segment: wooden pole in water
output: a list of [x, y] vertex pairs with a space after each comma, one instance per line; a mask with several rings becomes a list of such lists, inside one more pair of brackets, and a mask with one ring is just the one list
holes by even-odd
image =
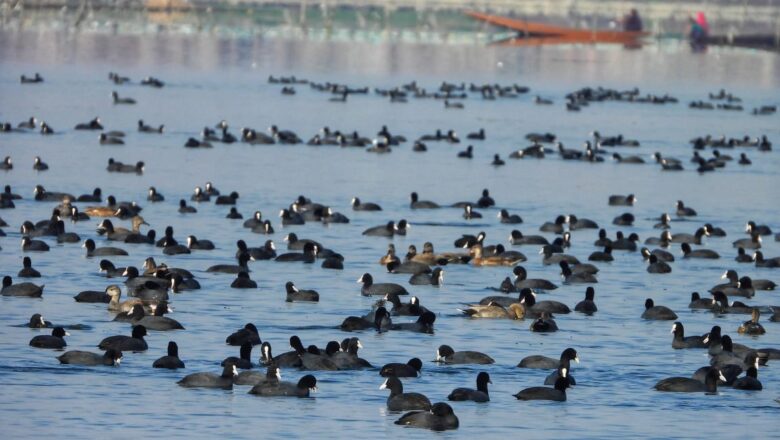
[[388, 16], [389, 18], [388, 4], [386, 1], [383, 5], [383, 29], [386, 30], [388, 29], [388, 21], [389, 23]]
[[301, 25], [305, 25], [306, 23], [307, 2], [307, 0], [303, 0], [300, 4], [299, 24]]
[[323, 26], [325, 28], [330, 28], [331, 23], [330, 22], [329, 10], [328, 6], [327, 1], [323, 0], [321, 3], [321, 7]]
[[[776, 48], [780, 48], [780, 12], [778, 12], [777, 8], [772, 8], [776, 11], [775, 13], [775, 17], [774, 21], [775, 25], [775, 46]], [[778, 0], [771, 0], [772, 4], [771, 6], [775, 7], [775, 2]]]

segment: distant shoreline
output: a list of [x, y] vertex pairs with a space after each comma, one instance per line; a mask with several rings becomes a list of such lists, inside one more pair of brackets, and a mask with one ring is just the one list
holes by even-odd
[[396, 28], [422, 27], [437, 30], [447, 30], [453, 28], [481, 28], [463, 15], [463, 11], [472, 10], [536, 21], [555, 23], [578, 28], [614, 28], [629, 8], [637, 8], [643, 21], [645, 30], [654, 35], [664, 35], [684, 32], [689, 14], [705, 12], [714, 34], [772, 34], [780, 36], [780, 3], [756, 2], [752, 5], [736, 0], [713, 0], [704, 3], [692, 0], [674, 1], [644, 0], [628, 2], [615, 0], [575, 0], [568, 2], [544, 0], [498, 0], [492, 1], [446, 0], [273, 0], [73, 0], [2, 0], [0, 4], [0, 16], [6, 19], [36, 10], [55, 10], [62, 15], [75, 14], [85, 11], [118, 15], [144, 13], [155, 14], [208, 16], [234, 13], [245, 16], [260, 16], [263, 21], [275, 21], [281, 24], [307, 26], [336, 26], [360, 29], [377, 26]]
[[116, 33], [161, 32], [200, 33], [242, 36], [270, 36], [401, 41], [433, 43], [451, 42], [481, 44], [512, 36], [512, 32], [479, 22], [465, 15], [464, 11], [471, 9], [532, 21], [585, 29], [616, 29], [624, 8], [638, 7], [646, 30], [655, 39], [679, 39], [685, 37], [688, 15], [699, 10], [706, 12], [713, 33], [721, 44], [756, 36], [777, 46], [780, 39], [780, 3], [746, 7], [742, 1], [727, 0], [713, 1], [702, 4], [696, 2], [642, 1], [628, 3], [609, 0], [578, 0], [568, 3], [539, 0], [528, 0], [479, 2], [456, 0], [420, 1], [416, 0], [362, 1], [357, 5], [352, 2], [337, 0], [313, 2], [297, 0], [264, 1], [146, 0], [5, 0], [0, 3], [0, 30], [27, 29], [96, 30], [106, 29]]

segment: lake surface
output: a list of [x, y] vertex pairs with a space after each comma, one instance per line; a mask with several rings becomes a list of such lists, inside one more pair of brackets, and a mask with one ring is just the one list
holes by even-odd
[[[742, 168], [733, 162], [714, 173], [698, 174], [691, 162], [690, 138], [706, 135], [734, 137], [767, 135], [776, 145], [780, 138], [778, 115], [750, 116], [753, 106], [780, 104], [780, 56], [763, 52], [718, 50], [693, 55], [685, 45], [652, 45], [641, 50], [595, 47], [498, 48], [494, 47], [218, 37], [208, 35], [75, 33], [20, 30], [0, 33], [0, 120], [16, 123], [35, 115], [57, 131], [52, 137], [31, 133], [0, 134], [0, 154], [13, 157], [15, 168], [0, 176], [25, 198], [0, 214], [9, 225], [0, 241], [2, 274], [16, 275], [25, 254], [45, 276], [34, 282], [46, 285], [43, 299], [0, 297], [0, 431], [5, 436], [187, 436], [192, 438], [343, 437], [348, 432], [367, 437], [429, 437], [430, 433], [393, 425], [400, 414], [387, 412], [378, 367], [419, 356], [424, 362], [421, 378], [404, 380], [405, 389], [442, 402], [454, 387], [473, 386], [478, 371], [488, 371], [492, 379], [490, 404], [452, 403], [461, 425], [445, 437], [604, 438], [721, 438], [777, 436], [779, 371], [774, 360], [758, 372], [765, 390], [753, 393], [720, 387], [718, 395], [659, 393], [651, 387], [667, 376], [688, 376], [709, 361], [704, 350], [672, 350], [669, 322], [640, 320], [646, 297], [675, 310], [689, 335], [702, 334], [717, 324], [739, 344], [780, 349], [779, 325], [762, 318], [768, 334], [750, 338], [735, 331], [748, 315], [719, 315], [687, 309], [691, 291], [706, 292], [731, 267], [743, 275], [780, 281], [777, 270], [736, 263], [731, 241], [745, 237], [744, 224], [751, 219], [780, 231], [777, 151], [761, 153], [754, 148], [725, 149], [724, 154], [747, 153], [754, 165]], [[728, 231], [727, 238], [705, 237], [705, 247], [721, 253], [720, 260], [682, 260], [677, 244], [671, 275], [649, 275], [638, 252], [615, 251], [615, 262], [599, 264], [595, 315], [556, 315], [560, 331], [548, 335], [529, 332], [530, 321], [469, 320], [456, 310], [489, 294], [512, 271], [505, 267], [446, 266], [443, 287], [408, 286], [408, 275], [390, 275], [377, 263], [391, 240], [360, 235], [365, 228], [405, 218], [413, 225], [407, 236], [392, 239], [401, 256], [409, 245], [432, 241], [437, 251], [452, 251], [459, 235], [486, 231], [488, 244], [504, 243], [513, 228], [536, 235], [541, 224], [565, 213], [594, 220], [613, 237], [618, 229], [645, 238], [661, 234], [650, 218], [673, 210], [678, 199], [700, 212], [692, 221], [674, 221], [672, 231], [692, 233], [707, 221]], [[32, 200], [34, 185], [80, 195], [100, 186], [104, 194], [141, 203], [144, 217], [159, 234], [170, 224], [181, 242], [190, 234], [214, 241], [218, 249], [169, 258], [153, 246], [121, 244], [131, 255], [111, 258], [116, 264], [141, 266], [146, 257], [194, 272], [203, 289], [173, 296], [173, 314], [188, 330], [149, 333], [147, 353], [126, 353], [119, 368], [60, 366], [56, 352], [28, 347], [29, 338], [42, 332], [21, 326], [36, 312], [57, 324], [88, 324], [91, 330], [69, 332], [68, 349], [92, 350], [106, 335], [129, 334], [130, 325], [112, 322], [104, 304], [77, 304], [71, 297], [82, 290], [100, 290], [121, 280], [104, 278], [78, 244], [58, 245], [50, 237], [51, 252], [23, 254], [19, 247], [21, 222], [47, 218], [55, 204]], [[360, 371], [315, 372], [320, 390], [312, 399], [256, 398], [243, 385], [228, 391], [183, 389], [175, 383], [187, 373], [220, 370], [219, 363], [239, 350], [224, 344], [225, 337], [248, 322], [254, 322], [277, 355], [288, 350], [287, 338], [296, 333], [307, 346], [358, 335], [364, 347], [359, 354], [377, 368]], [[276, 233], [271, 237], [283, 253], [287, 232], [317, 240], [345, 256], [344, 271], [325, 270], [315, 265], [250, 262], [257, 290], [231, 290], [233, 276], [204, 272], [212, 264], [233, 262], [237, 238], [256, 246], [267, 240], [224, 218], [229, 207], [200, 202], [196, 215], [179, 215], [176, 203], [208, 180], [224, 193], [239, 192], [238, 209], [247, 219], [256, 209], [272, 220]], [[280, 95], [280, 86], [266, 82], [269, 75], [293, 75], [319, 82], [334, 81], [357, 87], [390, 88], [414, 80], [433, 92], [442, 81], [529, 85], [531, 92], [516, 99], [485, 100], [470, 94], [463, 110], [446, 109], [440, 100], [422, 99], [399, 105], [373, 94], [350, 96], [347, 103], [328, 102], [329, 95], [298, 84], [296, 96]], [[214, 143], [214, 149], [186, 150], [183, 142], [224, 119], [236, 135], [241, 127], [292, 129], [306, 141], [324, 126], [373, 137], [383, 125], [411, 140], [381, 156], [352, 148]], [[357, 277], [370, 271], [377, 282], [399, 282], [437, 315], [435, 334], [343, 332], [337, 328], [345, 317], [367, 313], [376, 298], [361, 297]], [[528, 145], [526, 132], [553, 132], [569, 148], [580, 148], [593, 130], [640, 140], [641, 148], [616, 147], [621, 154], [639, 154], [649, 162], [643, 165], [565, 161], [553, 154], [542, 160], [508, 160], [509, 152]], [[511, 394], [542, 383], [547, 372], [515, 368], [520, 359], [533, 353], [556, 357], [567, 347], [576, 347], [582, 363], [572, 366], [578, 385], [568, 391], [567, 403], [519, 402]], [[564, 95], [587, 85], [674, 95], [679, 104], [595, 103], [577, 113], [564, 110]], [[301, 193], [350, 217], [350, 224], [282, 227], [276, 214]], [[496, 208], [482, 210], [484, 219], [464, 221], [461, 209], [410, 210], [409, 193], [444, 204], [477, 199], [487, 187], [499, 207], [522, 216], [523, 225], [499, 224]], [[529, 277], [550, 279], [561, 287], [540, 299], [556, 299], [572, 307], [583, 298], [585, 285], [561, 285], [558, 266], [544, 266], [535, 246], [522, 246]], [[448, 366], [431, 363], [440, 344], [488, 353], [497, 363], [486, 366]], [[687, 103], [723, 88], [743, 98], [744, 112], [692, 110]], [[107, 129], [127, 131], [124, 146], [99, 146], [96, 132], [71, 129], [99, 115]], [[455, 130], [464, 139], [458, 145], [429, 141], [427, 153], [412, 152], [412, 140], [436, 130]], [[150, 368], [172, 339], [177, 342], [187, 370], [163, 371]], [[583, 260], [595, 249], [596, 230], [573, 231], [570, 253]], [[284, 303], [284, 283], [320, 291], [319, 304]], [[110, 156], [125, 163], [146, 162], [144, 175], [108, 173], [104, 167]], [[685, 172], [662, 172], [650, 156], [654, 151], [683, 160]], [[467, 144], [465, 134], [484, 127], [488, 139], [474, 142], [473, 160], [455, 158]], [[114, 245], [95, 234], [96, 218], [66, 227], [103, 245]], [[382, 204], [381, 213], [354, 212], [349, 208], [352, 196]], [[632, 208], [607, 206], [608, 195], [635, 193], [639, 202]], [[638, 218], [633, 228], [612, 226], [612, 218], [628, 210]], [[163, 136], [136, 132], [136, 120], [167, 127]], [[780, 305], [776, 292], [758, 292], [750, 304]], [[138, 86], [138, 81], [149, 74], [167, 82], [162, 90]], [[780, 245], [767, 235], [762, 249], [766, 257], [780, 256]], [[44, 84], [19, 85], [19, 74], [42, 73]], [[165, 203], [146, 203], [146, 191], [152, 184], [166, 197]], [[117, 86], [107, 80], [109, 70], [132, 77], [132, 84]], [[133, 106], [112, 105], [111, 90], [139, 101]], [[33, 156], [40, 156], [51, 168], [41, 173], [32, 170]], [[304, 372], [283, 369], [282, 379], [296, 381]], [[489, 165], [496, 152], [508, 162], [502, 168]], [[535, 95], [554, 100], [552, 107], [533, 104]]]

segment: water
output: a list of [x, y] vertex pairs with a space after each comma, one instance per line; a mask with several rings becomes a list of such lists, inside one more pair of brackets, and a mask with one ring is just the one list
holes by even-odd
[[[214, 241], [219, 249], [170, 258], [144, 245], [124, 245], [131, 255], [111, 259], [118, 265], [140, 265], [147, 256], [194, 272], [204, 288], [173, 297], [174, 317], [188, 329], [174, 333], [150, 332], [148, 352], [126, 355], [120, 368], [87, 368], [59, 365], [53, 351], [28, 348], [27, 341], [38, 332], [20, 326], [36, 311], [55, 323], [92, 325], [90, 331], [71, 331], [67, 348], [90, 350], [105, 336], [129, 333], [129, 325], [113, 323], [103, 304], [76, 304], [71, 297], [83, 289], [101, 290], [110, 283], [78, 245], [52, 245], [52, 252], [30, 255], [46, 286], [43, 300], [0, 297], [0, 422], [4, 435], [115, 435], [121, 437], [175, 433], [195, 438], [277, 436], [343, 436], [347, 430], [369, 436], [430, 435], [392, 425], [400, 414], [388, 413], [377, 370], [315, 373], [320, 390], [313, 399], [263, 399], [246, 394], [246, 386], [224, 391], [181, 389], [175, 382], [192, 371], [220, 371], [219, 362], [239, 349], [223, 345], [225, 337], [251, 320], [279, 354], [286, 351], [289, 335], [298, 334], [306, 346], [358, 335], [365, 347], [359, 354], [377, 367], [419, 356], [424, 362], [422, 378], [404, 381], [405, 390], [424, 393], [433, 401], [442, 401], [455, 386], [473, 386], [477, 371], [489, 371], [492, 380], [490, 404], [456, 403], [461, 429], [443, 435], [503, 437], [520, 429], [526, 438], [733, 437], [748, 429], [757, 437], [776, 434], [778, 372], [774, 364], [759, 371], [763, 392], [742, 392], [723, 387], [716, 396], [657, 393], [651, 387], [665, 376], [687, 376], [708, 361], [703, 350], [671, 350], [671, 323], [640, 320], [645, 297], [676, 310], [689, 335], [704, 333], [717, 323], [737, 342], [756, 347], [780, 347], [777, 325], [762, 319], [768, 333], [755, 339], [735, 332], [745, 315], [717, 316], [687, 309], [691, 290], [706, 292], [729, 267], [743, 275], [780, 281], [773, 270], [735, 264], [731, 241], [742, 238], [745, 221], [752, 219], [778, 230], [778, 155], [747, 149], [724, 150], [735, 157], [744, 150], [755, 164], [701, 175], [691, 170], [689, 138], [706, 134], [734, 136], [767, 134], [775, 143], [780, 139], [777, 117], [687, 109], [687, 102], [724, 87], [743, 98], [745, 107], [779, 103], [780, 67], [777, 55], [742, 51], [712, 51], [694, 56], [683, 46], [652, 46], [639, 51], [586, 47], [508, 49], [455, 45], [353, 44], [277, 39], [223, 39], [201, 35], [133, 35], [3, 32], [0, 48], [0, 120], [17, 122], [33, 115], [48, 122], [59, 133], [46, 137], [31, 133], [0, 135], [0, 153], [14, 157], [15, 170], [3, 174], [3, 181], [26, 198], [0, 214], [11, 225], [0, 243], [3, 274], [15, 275], [21, 265], [18, 226], [26, 219], [46, 219], [53, 204], [31, 201], [33, 186], [83, 195], [99, 185], [105, 194], [144, 205], [143, 217], [159, 232], [172, 224], [180, 241], [190, 234]], [[696, 220], [673, 223], [673, 232], [691, 232], [707, 221], [726, 230], [729, 237], [705, 239], [706, 247], [720, 252], [721, 260], [684, 261], [678, 256], [671, 275], [648, 275], [638, 253], [616, 251], [614, 263], [602, 264], [596, 289], [597, 315], [558, 315], [559, 333], [541, 335], [529, 332], [530, 321], [470, 320], [458, 316], [457, 308], [486, 296], [510, 272], [507, 268], [445, 267], [445, 286], [409, 288], [437, 316], [435, 335], [339, 331], [337, 327], [346, 316], [364, 314], [375, 299], [361, 297], [355, 279], [369, 271], [377, 280], [406, 284], [407, 276], [387, 274], [377, 263], [389, 240], [359, 235], [365, 228], [406, 217], [412, 224], [409, 235], [392, 240], [402, 255], [409, 245], [432, 241], [438, 251], [449, 251], [459, 234], [486, 231], [488, 243], [505, 243], [512, 228], [536, 234], [539, 225], [563, 213], [593, 219], [610, 231], [636, 232], [642, 239], [659, 234], [648, 218], [672, 211], [678, 198], [699, 211]], [[239, 191], [238, 209], [247, 217], [257, 209], [273, 221], [280, 250], [287, 232], [314, 239], [346, 256], [345, 271], [326, 271], [315, 265], [253, 262], [251, 275], [261, 288], [247, 291], [228, 288], [233, 276], [205, 273], [208, 265], [232, 262], [237, 238], [259, 246], [265, 239], [224, 218], [229, 208], [200, 202], [197, 215], [178, 215], [176, 202], [209, 180], [224, 193]], [[262, 130], [274, 123], [308, 138], [324, 126], [372, 135], [383, 125], [412, 139], [441, 127], [465, 134], [484, 126], [488, 140], [476, 143], [474, 160], [455, 159], [465, 145], [428, 143], [428, 153], [412, 153], [410, 142], [384, 156], [335, 147], [221, 145], [209, 150], [184, 150], [185, 139], [224, 118], [235, 134], [244, 125]], [[438, 100], [412, 100], [407, 104], [391, 104], [375, 95], [349, 97], [349, 103], [327, 103], [328, 96], [298, 85], [296, 97], [281, 96], [277, 85], [266, 84], [269, 73], [384, 88], [414, 79], [431, 90], [443, 80], [529, 85], [532, 93], [516, 100], [465, 100], [465, 110], [445, 110]], [[526, 144], [526, 132], [555, 132], [568, 148], [578, 148], [593, 130], [640, 139], [642, 148], [616, 150], [648, 158], [654, 151], [682, 159], [688, 171], [665, 174], [654, 163], [639, 166], [570, 162], [551, 156], [544, 160], [510, 160], [498, 170], [489, 165], [494, 152], [504, 157]], [[511, 394], [542, 383], [547, 372], [514, 368], [523, 357], [536, 353], [556, 357], [566, 347], [576, 347], [582, 361], [572, 369], [579, 386], [569, 390], [567, 403], [517, 402]], [[597, 103], [577, 114], [563, 111], [563, 96], [578, 87], [600, 85], [674, 95], [680, 105]], [[410, 191], [443, 204], [478, 198], [483, 188], [489, 188], [498, 205], [524, 217], [521, 225], [501, 225], [494, 209], [482, 210], [484, 219], [465, 222], [459, 209], [412, 211], [408, 207]], [[349, 225], [282, 227], [275, 214], [301, 193], [350, 217]], [[497, 363], [489, 366], [441, 366], [431, 362], [439, 344], [488, 353]], [[126, 146], [99, 146], [95, 132], [74, 132], [70, 127], [99, 115], [107, 128], [127, 131]], [[177, 341], [187, 370], [170, 372], [150, 368], [171, 339]], [[520, 247], [530, 276], [559, 281], [557, 267], [543, 265], [535, 247]], [[284, 303], [284, 282], [320, 291], [319, 304]], [[571, 253], [584, 260], [592, 250], [597, 231], [574, 231]], [[143, 176], [107, 173], [107, 158], [147, 164]], [[583, 298], [584, 285], [561, 286], [547, 297], [572, 306]], [[352, 196], [382, 204], [382, 213], [356, 213], [348, 207]], [[640, 202], [632, 208], [606, 206], [607, 196], [634, 192]], [[164, 136], [136, 133], [138, 119], [167, 126]], [[168, 83], [161, 91], [137, 86], [137, 80], [151, 73]], [[610, 220], [628, 210], [638, 218], [635, 227], [614, 228]], [[66, 226], [85, 238], [96, 238], [95, 220]], [[132, 77], [136, 85], [114, 86], [105, 77], [110, 70]], [[40, 71], [46, 83], [21, 87], [17, 76]], [[166, 203], [147, 204], [144, 194], [151, 184], [166, 196]], [[112, 106], [110, 91], [139, 100], [136, 106]], [[779, 304], [773, 292], [758, 292], [751, 304]], [[29, 165], [37, 154], [50, 164], [51, 170], [36, 174]], [[778, 256], [780, 245], [765, 236], [764, 255]], [[536, 94], [556, 100], [552, 107], [535, 106], [530, 99]], [[304, 373], [285, 369], [283, 379], [295, 381]]]

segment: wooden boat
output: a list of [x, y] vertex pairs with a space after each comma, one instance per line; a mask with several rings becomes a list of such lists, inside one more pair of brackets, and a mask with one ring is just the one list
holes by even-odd
[[498, 43], [504, 45], [529, 45], [552, 44], [601, 43], [624, 44], [629, 45], [636, 44], [643, 37], [648, 36], [647, 32], [579, 29], [553, 25], [486, 14], [467, 10], [466, 14], [476, 19], [495, 25], [507, 28], [516, 31], [520, 34], [517, 38], [508, 39]]

